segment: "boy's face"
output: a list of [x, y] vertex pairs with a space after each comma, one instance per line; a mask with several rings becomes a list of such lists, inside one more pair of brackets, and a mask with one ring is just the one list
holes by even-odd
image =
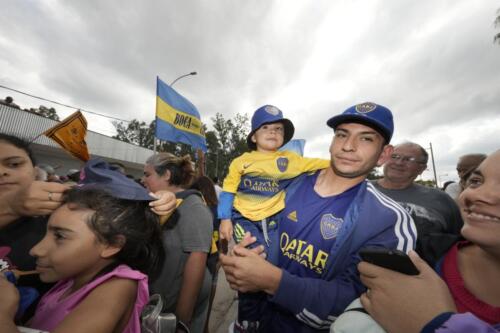
[[274, 152], [278, 150], [283, 144], [284, 140], [284, 125], [278, 121], [277, 123], [265, 124], [260, 127], [254, 134], [251, 139], [256, 145], [257, 151], [264, 152]]
[[88, 226], [86, 221], [95, 211], [88, 209], [69, 209], [68, 204], [64, 204], [51, 215], [47, 226], [47, 230], [44, 238], [30, 250], [30, 254], [36, 257], [36, 268], [40, 275], [40, 279], [45, 282], [54, 282], [65, 278], [90, 279], [97, 274], [100, 269], [96, 271], [96, 264], [103, 259], [103, 253], [107, 246], [98, 241], [95, 234]]

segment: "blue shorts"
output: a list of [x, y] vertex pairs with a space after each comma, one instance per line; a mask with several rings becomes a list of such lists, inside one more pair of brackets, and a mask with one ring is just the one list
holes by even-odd
[[256, 237], [256, 242], [250, 245], [249, 248], [253, 248], [260, 245], [263, 245], [266, 253], [266, 259], [275, 264], [277, 260], [279, 248], [278, 229], [279, 213], [273, 215], [261, 221], [251, 221], [242, 216], [239, 212], [233, 210], [232, 218], [234, 239], [236, 243], [239, 243], [243, 238], [246, 232], [250, 232], [252, 236]]
[[[256, 242], [250, 245], [249, 248], [253, 248], [263, 244], [266, 254], [266, 259], [270, 262], [275, 264], [277, 263], [279, 247], [278, 230], [279, 213], [271, 216], [261, 221], [251, 221], [245, 218], [238, 212], [233, 209], [232, 221], [234, 229], [234, 238], [237, 244], [242, 240], [246, 232], [250, 232], [252, 236], [256, 237]], [[238, 309], [238, 323], [242, 324], [244, 321], [253, 322], [260, 322], [266, 307], [268, 295], [263, 292], [245, 293], [239, 292]]]

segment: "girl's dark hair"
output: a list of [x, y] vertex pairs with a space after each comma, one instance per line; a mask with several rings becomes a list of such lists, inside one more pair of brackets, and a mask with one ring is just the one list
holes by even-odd
[[191, 186], [191, 189], [195, 189], [201, 192], [204, 198], [207, 205], [208, 206], [216, 206], [218, 203], [218, 201], [215, 189], [214, 184], [210, 178], [206, 176], [200, 176], [195, 180]]
[[8, 143], [20, 149], [25, 151], [33, 165], [33, 166], [37, 165], [31, 149], [28, 142], [16, 136], [2, 133], [0, 133], [0, 141], [3, 141]]
[[68, 209], [90, 209], [95, 211], [87, 221], [88, 226], [94, 233], [100, 242], [123, 247], [115, 256], [116, 262], [125, 264], [148, 275], [152, 281], [159, 275], [165, 259], [165, 255], [162, 240], [158, 216], [151, 211], [147, 201], [136, 201], [120, 199], [114, 197], [103, 190], [97, 189], [75, 189], [64, 192], [63, 203], [68, 205]]
[[147, 159], [146, 164], [152, 165], [158, 175], [163, 176], [167, 170], [170, 172], [169, 184], [187, 189], [194, 179], [195, 173], [191, 159], [191, 158], [188, 154], [182, 157], [178, 157], [170, 153], [160, 153], [154, 155]]

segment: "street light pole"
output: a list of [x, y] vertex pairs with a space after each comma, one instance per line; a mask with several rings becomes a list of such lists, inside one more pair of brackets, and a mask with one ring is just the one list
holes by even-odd
[[188, 73], [180, 76], [173, 81], [170, 85], [171, 87], [179, 80], [183, 78], [188, 76], [192, 76], [197, 75], [197, 72], [193, 71], [193, 72]]
[[435, 187], [438, 188], [438, 182], [437, 173], [435, 165], [434, 155], [433, 152], [432, 143], [430, 142], [429, 144], [431, 155], [432, 162], [434, 175], [435, 183]]
[[[179, 80], [185, 77], [190, 76], [197, 75], [197, 72], [195, 71], [188, 73], [180, 76], [175, 79], [170, 85], [171, 88], [178, 80]], [[154, 154], [156, 154], [157, 145], [156, 134], [154, 134], [153, 147]], [[156, 129], [156, 119], [155, 121], [155, 131]]]

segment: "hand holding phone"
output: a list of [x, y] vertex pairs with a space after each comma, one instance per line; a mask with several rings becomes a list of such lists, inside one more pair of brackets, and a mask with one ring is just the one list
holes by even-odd
[[392, 250], [384, 248], [377, 248], [365, 248], [360, 250], [359, 254], [362, 260], [381, 267], [402, 273], [408, 275], [418, 275], [419, 271], [413, 263], [410, 258], [407, 254], [401, 251], [397, 250]]

